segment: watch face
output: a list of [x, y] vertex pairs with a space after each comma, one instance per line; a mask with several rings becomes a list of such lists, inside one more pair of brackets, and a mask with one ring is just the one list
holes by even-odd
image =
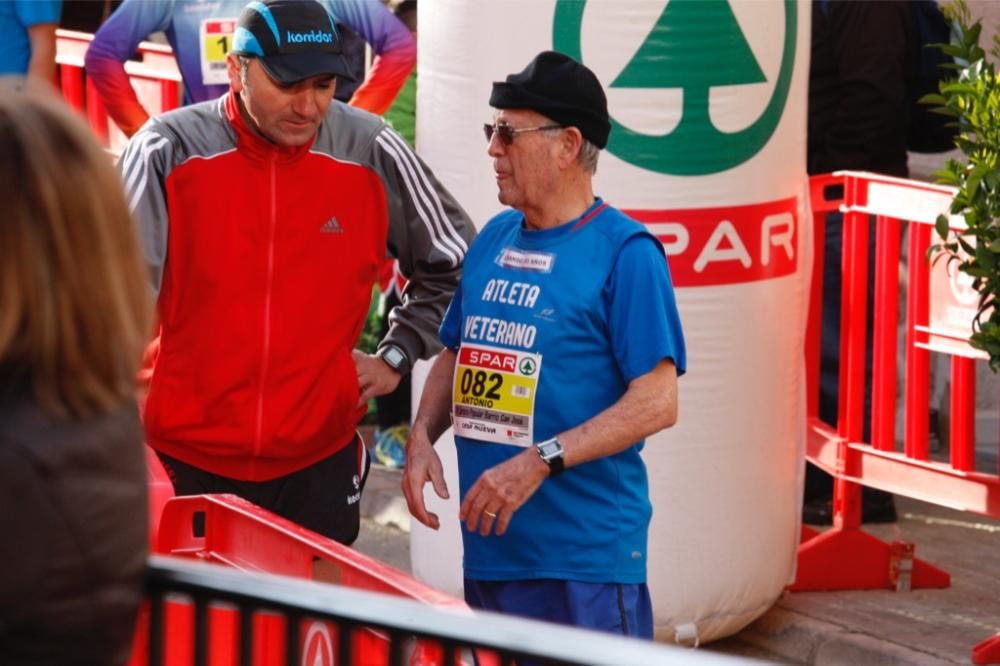
[[383, 359], [392, 367], [395, 369], [402, 367], [406, 360], [404, 355], [398, 348], [392, 347], [386, 347], [382, 354]]
[[542, 458], [547, 460], [553, 457], [559, 456], [562, 452], [562, 448], [558, 441], [554, 440], [548, 440], [537, 445]]

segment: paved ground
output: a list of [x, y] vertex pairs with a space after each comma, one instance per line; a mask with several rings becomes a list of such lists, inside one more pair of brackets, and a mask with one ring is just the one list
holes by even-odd
[[916, 556], [949, 571], [952, 581], [951, 588], [900, 593], [889, 591], [786, 593], [771, 611], [735, 637], [723, 642], [719, 649], [738, 651], [741, 645], [754, 646], [792, 663], [817, 664], [969, 664], [972, 646], [1000, 631], [1000, 526], [1000, 522], [949, 510], [904, 498], [896, 498], [902, 519], [895, 525], [871, 525], [867, 531], [884, 540], [906, 539], [916, 544]]
[[[950, 589], [906, 592], [860, 591], [785, 594], [770, 611], [736, 636], [702, 648], [723, 653], [762, 658], [781, 663], [830, 665], [835, 664], [969, 664], [972, 646], [1000, 631], [1000, 522], [897, 497], [900, 520], [896, 525], [872, 525], [868, 531], [886, 541], [902, 539], [916, 543], [916, 555], [948, 571], [953, 579]], [[373, 468], [362, 502], [364, 522], [356, 548], [408, 572], [409, 568], [409, 519], [399, 489], [399, 473]]]

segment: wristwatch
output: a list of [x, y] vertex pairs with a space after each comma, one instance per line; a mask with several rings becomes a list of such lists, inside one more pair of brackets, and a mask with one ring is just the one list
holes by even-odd
[[405, 352], [399, 347], [393, 344], [386, 344], [378, 350], [377, 355], [391, 368], [404, 377], [411, 370], [411, 364]]
[[564, 452], [562, 445], [555, 437], [535, 444], [535, 447], [542, 461], [546, 463], [550, 470], [550, 476], [555, 476], [563, 472], [565, 468], [564, 460], [563, 456]]

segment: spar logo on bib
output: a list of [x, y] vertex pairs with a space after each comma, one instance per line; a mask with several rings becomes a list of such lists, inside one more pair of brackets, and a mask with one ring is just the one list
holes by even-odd
[[[797, 15], [796, 0], [785, 0], [781, 3], [740, 3], [741, 22], [728, 0], [671, 0], [664, 5], [588, 2], [584, 0], [556, 0], [552, 47], [577, 59], [593, 68], [607, 88], [612, 127], [608, 151], [629, 164], [662, 174], [695, 176], [717, 173], [738, 166], [756, 155], [767, 143], [778, 125], [787, 101], [795, 60]], [[746, 104], [733, 105], [724, 111], [741, 122], [732, 128], [732, 118], [717, 118], [713, 95], [733, 86]], [[653, 91], [663, 99], [659, 109], [629, 103], [634, 93], [647, 96]], [[623, 43], [607, 32], [609, 25], [620, 25], [629, 32], [621, 38], [635, 43]], [[630, 21], [614, 20], [614, 13], [630, 12]], [[739, 115], [747, 109], [757, 109], [749, 119]], [[751, 24], [752, 34], [745, 32], [743, 24]], [[660, 10], [658, 16], [647, 9]]]

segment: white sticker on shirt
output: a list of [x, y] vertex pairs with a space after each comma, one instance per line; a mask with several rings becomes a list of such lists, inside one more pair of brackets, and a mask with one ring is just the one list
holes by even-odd
[[507, 350], [488, 346], [463, 344], [459, 351], [453, 386], [453, 414], [455, 435], [472, 439], [524, 447], [533, 445], [534, 408], [542, 360], [541, 354]]
[[496, 260], [497, 264], [503, 267], [529, 271], [543, 273], [550, 273], [555, 262], [555, 255], [550, 253], [524, 251], [506, 247], [500, 253]]
[[202, 20], [200, 27], [199, 42], [201, 58], [202, 81], [206, 85], [223, 85], [229, 83], [226, 57], [232, 47], [232, 41], [236, 26], [236, 19], [225, 19], [214, 18]]

